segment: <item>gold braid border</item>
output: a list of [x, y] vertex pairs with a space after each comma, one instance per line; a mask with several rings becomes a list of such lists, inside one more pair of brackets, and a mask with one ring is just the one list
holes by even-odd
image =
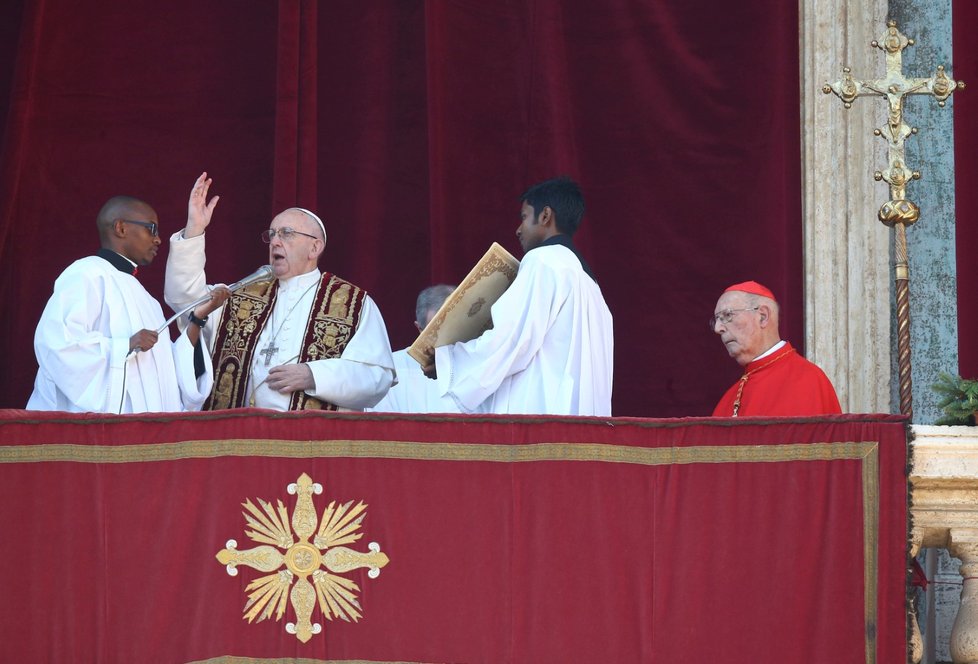
[[324, 660], [305, 658], [257, 658], [233, 656], [220, 656], [204, 660], [196, 660], [186, 664], [425, 664], [427, 663], [402, 661], [356, 660]]
[[673, 464], [804, 461], [826, 461], [864, 458], [877, 450], [878, 442], [849, 442], [767, 445], [707, 446], [652, 448], [593, 443], [548, 443], [517, 445], [438, 443], [370, 440], [291, 441], [286, 440], [229, 439], [188, 441], [135, 445], [80, 445], [76, 444], [10, 445], [0, 446], [0, 463], [69, 462], [92, 463], [123, 463], [245, 456], [295, 458], [368, 458], [446, 461], [472, 461], [510, 463], [546, 461], [590, 461], [654, 466]]

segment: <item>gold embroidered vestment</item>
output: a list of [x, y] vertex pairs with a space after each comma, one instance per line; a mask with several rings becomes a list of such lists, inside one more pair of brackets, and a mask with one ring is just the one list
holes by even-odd
[[[279, 285], [277, 280], [271, 283], [256, 284], [236, 292], [225, 305], [218, 328], [213, 360], [215, 373], [214, 388], [203, 409], [214, 410], [247, 406], [250, 395], [248, 391], [249, 379], [258, 341], [269, 320], [277, 298]], [[366, 293], [359, 287], [334, 275], [323, 272], [305, 328], [298, 362], [303, 363], [325, 359], [339, 358], [357, 329]], [[292, 394], [289, 410], [317, 409], [336, 410], [336, 406], [300, 391]]]

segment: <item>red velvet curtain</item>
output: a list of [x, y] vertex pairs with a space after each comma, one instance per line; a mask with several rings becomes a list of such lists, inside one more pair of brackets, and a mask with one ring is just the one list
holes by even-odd
[[[783, 335], [797, 346], [803, 344], [797, 3], [741, 2], [718, 9], [712, 0], [428, 2], [317, 3], [311, 0], [245, 3], [13, 0], [0, 34], [0, 83], [13, 94], [0, 108], [5, 124], [0, 187], [0, 312], [7, 323], [0, 332], [0, 406], [23, 407], [36, 370], [31, 341], [36, 322], [58, 273], [70, 262], [97, 249], [94, 216], [107, 197], [126, 192], [156, 206], [165, 236], [183, 227], [188, 187], [206, 169], [221, 199], [208, 239], [208, 272], [213, 281], [236, 281], [267, 259], [258, 235], [276, 211], [293, 204], [315, 208], [328, 223], [329, 241], [323, 267], [368, 288], [380, 305], [395, 349], [411, 342], [416, 292], [430, 283], [459, 281], [493, 240], [520, 255], [514, 235], [520, 194], [528, 184], [561, 173], [581, 181], [589, 208], [576, 242], [593, 267], [616, 319], [615, 415], [706, 415], [739, 371], [705, 323], [723, 286], [752, 277], [771, 286], [784, 306]], [[161, 295], [166, 245], [154, 265], [140, 274], [150, 292]]]
[[[978, 103], [975, 86], [970, 86], [966, 90], [954, 93], [953, 106], [954, 110], [955, 186], [957, 261], [959, 372], [964, 377], [978, 378], [978, 257], [978, 188], [975, 184], [978, 179]], [[969, 84], [978, 80], [978, 50], [975, 46], [973, 28], [978, 22], [978, 4], [967, 0], [954, 0], [952, 7], [953, 27], [953, 59], [950, 69], [953, 77], [962, 79]]]

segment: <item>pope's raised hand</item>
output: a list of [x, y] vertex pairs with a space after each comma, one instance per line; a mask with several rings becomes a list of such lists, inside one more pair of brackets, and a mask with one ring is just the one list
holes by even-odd
[[212, 179], [207, 177], [207, 173], [203, 172], [196, 180], [190, 194], [188, 205], [188, 216], [187, 223], [184, 233], [185, 238], [195, 237], [204, 233], [211, 220], [214, 209], [220, 197], [215, 195], [208, 203], [207, 196], [209, 188], [212, 183]]

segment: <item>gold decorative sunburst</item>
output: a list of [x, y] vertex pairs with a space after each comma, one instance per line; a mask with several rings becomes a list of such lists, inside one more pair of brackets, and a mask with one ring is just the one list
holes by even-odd
[[243, 503], [245, 520], [252, 529], [245, 532], [251, 540], [262, 545], [252, 549], [239, 551], [233, 538], [216, 556], [232, 577], [238, 574], [237, 565], [244, 565], [270, 574], [253, 580], [246, 588], [248, 600], [244, 608], [244, 617], [250, 623], [256, 619], [260, 622], [274, 615], [277, 622], [285, 614], [287, 594], [297, 621], [286, 623], [286, 631], [304, 642], [322, 631], [322, 625], [310, 621], [317, 600], [325, 620], [336, 618], [355, 622], [362, 616], [357, 594], [359, 587], [351, 580], [337, 575], [362, 567], [369, 568], [368, 577], [376, 578], [389, 560], [375, 541], [368, 545], [369, 553], [358, 552], [341, 545], [354, 543], [363, 536], [358, 531], [365, 516], [366, 505], [361, 501], [351, 508], [353, 500], [337, 507], [335, 500], [324, 510], [317, 532], [317, 516], [311, 494], [321, 494], [324, 488], [304, 473], [294, 483], [287, 486], [288, 493], [298, 497], [289, 528], [288, 513], [280, 499], [276, 506], [257, 498], [261, 510], [249, 500]]

